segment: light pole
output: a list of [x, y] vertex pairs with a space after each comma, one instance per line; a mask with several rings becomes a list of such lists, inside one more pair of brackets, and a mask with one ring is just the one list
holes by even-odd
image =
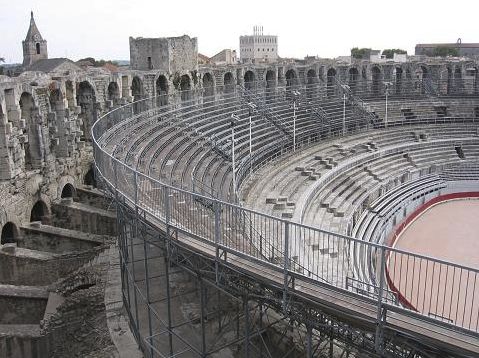
[[342, 127], [343, 137], [346, 133], [346, 92], [350, 90], [350, 87], [347, 85], [341, 85], [341, 86], [343, 90], [343, 116]]
[[232, 155], [232, 173], [233, 189], [233, 193], [234, 197], [236, 193], [236, 184], [235, 163], [235, 147], [234, 128], [236, 124], [240, 119], [237, 115], [233, 114], [232, 113], [230, 123], [231, 127], [231, 131]]
[[256, 110], [257, 106], [254, 103], [250, 102], [248, 104], [247, 102], [249, 114], [249, 148], [250, 168], [250, 176], [252, 173], [252, 113]]
[[387, 128], [388, 124], [388, 97], [389, 89], [393, 84], [390, 82], [384, 82], [385, 88], [385, 128]]
[[300, 95], [300, 92], [296, 90], [295, 90], [291, 93], [293, 93], [293, 151], [295, 151], [296, 147], [296, 103], [297, 97], [301, 96]]

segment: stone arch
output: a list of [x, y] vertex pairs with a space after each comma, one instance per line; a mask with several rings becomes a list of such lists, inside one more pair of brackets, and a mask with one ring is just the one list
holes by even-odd
[[247, 90], [253, 90], [255, 87], [255, 75], [253, 71], [249, 70], [245, 72], [244, 77], [244, 85]]
[[266, 89], [269, 91], [273, 90], [276, 86], [276, 75], [275, 71], [270, 69], [271, 70], [267, 70], [265, 79], [266, 81]]
[[377, 66], [373, 66], [371, 69], [371, 80], [372, 78], [371, 89], [372, 93], [374, 96], [378, 96], [380, 91], [381, 86], [382, 74], [381, 69]]
[[318, 82], [318, 78], [317, 75], [316, 70], [312, 69], [308, 69], [306, 77], [307, 77], [307, 84], [310, 85], [314, 84]]
[[133, 109], [134, 113], [138, 113], [142, 111], [143, 106], [143, 102], [141, 101], [144, 97], [144, 89], [142, 80], [137, 76], [134, 76], [132, 80], [131, 88], [131, 92], [133, 97]]
[[190, 75], [185, 74], [183, 75], [182, 75], [180, 79], [180, 83], [181, 99], [184, 101], [186, 101], [190, 99], [191, 93], [191, 80], [189, 76]]
[[120, 100], [120, 89], [117, 82], [113, 81], [109, 83], [107, 91], [108, 91], [108, 100], [112, 101], [112, 103], [114, 106], [119, 104]]
[[25, 168], [28, 170], [40, 168], [43, 156], [43, 153], [41, 139], [41, 125], [38, 121], [38, 111], [32, 95], [27, 92], [22, 92], [19, 103], [21, 111], [21, 118], [25, 120], [26, 131], [28, 135], [28, 142], [24, 143], [25, 159]]
[[350, 87], [351, 91], [355, 92], [357, 87], [357, 85], [359, 78], [359, 72], [357, 68], [355, 67], [351, 67], [348, 72], [348, 84]]
[[329, 68], [327, 72], [327, 96], [333, 96], [335, 92], [334, 89], [335, 83], [335, 78], [337, 73], [335, 68]]
[[208, 72], [203, 75], [202, 81], [204, 93], [205, 98], [206, 97], [210, 97], [214, 96], [214, 80], [212, 75]]
[[285, 73], [286, 83], [286, 87], [291, 87], [296, 85], [297, 83], [297, 77], [296, 73], [294, 69], [290, 69]]
[[70, 183], [66, 183], [63, 187], [61, 193], [61, 198], [72, 198], [75, 196], [76, 190], [74, 186]]
[[97, 112], [95, 107], [96, 101], [96, 95], [94, 90], [91, 84], [87, 81], [83, 81], [78, 84], [77, 89], [77, 104], [81, 107], [81, 111], [79, 116], [82, 118], [83, 124], [82, 126], [83, 132], [81, 139], [88, 141], [91, 141], [91, 137], [90, 132], [91, 127], [97, 118]]
[[159, 75], [156, 81], [156, 88], [157, 102], [158, 106], [167, 105], [168, 103], [168, 92], [169, 90], [168, 81], [165, 75]]
[[223, 79], [224, 85], [224, 92], [226, 93], [230, 93], [234, 92], [235, 86], [235, 82], [233, 74], [230, 72], [226, 72], [224, 75]]
[[48, 224], [50, 220], [50, 212], [48, 207], [46, 203], [42, 200], [38, 200], [33, 206], [31, 210], [30, 218], [30, 222], [39, 221], [40, 221], [44, 224]]
[[91, 186], [95, 188], [97, 187], [97, 183], [94, 170], [92, 169], [94, 168], [90, 168], [86, 173], [84, 176], [84, 177], [83, 181], [85, 185]]
[[306, 74], [306, 84], [307, 82], [306, 93], [308, 100], [312, 100], [313, 97], [317, 89], [316, 85], [318, 81], [317, 72], [313, 69], [309, 69]]
[[1, 236], [1, 244], [14, 243], [15, 243], [18, 237], [18, 229], [16, 225], [12, 222], [6, 222], [4, 226], [2, 227]]

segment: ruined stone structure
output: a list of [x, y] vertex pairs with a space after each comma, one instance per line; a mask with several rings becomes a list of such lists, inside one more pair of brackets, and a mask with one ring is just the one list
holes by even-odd
[[162, 38], [134, 38], [130, 37], [130, 67], [135, 70], [159, 70], [173, 73], [179, 71], [195, 69], [197, 66], [198, 46], [197, 39], [185, 35], [180, 37]]
[[[7, 311], [0, 313], [3, 331], [0, 340], [0, 357], [69, 356], [70, 352], [61, 343], [79, 341], [86, 355], [90, 349], [115, 348], [109, 339], [104, 316], [103, 290], [108, 281], [109, 253], [114, 254], [115, 217], [110, 198], [95, 188], [97, 184], [92, 169], [91, 129], [94, 122], [104, 114], [128, 103], [155, 96], [158, 107], [189, 101], [204, 103], [236, 91], [240, 88], [273, 90], [277, 86], [300, 84], [317, 84], [333, 93], [336, 79], [348, 85], [351, 91], [368, 86], [373, 90], [390, 81], [396, 90], [415, 79], [437, 78], [443, 80], [440, 90], [444, 93], [452, 93], [456, 87], [473, 95], [479, 92], [479, 64], [473, 61], [457, 62], [435, 61], [375, 64], [365, 61], [355, 61], [348, 65], [330, 60], [316, 60], [303, 65], [277, 63], [210, 66], [197, 66], [197, 39], [187, 36], [155, 39], [130, 38], [131, 70], [115, 73], [102, 69], [83, 70], [66, 60], [39, 67], [37, 72], [26, 71], [16, 78], [0, 76], [0, 196], [2, 204], [0, 214], [1, 245], [0, 250], [0, 299], [23, 314], [8, 318]], [[38, 31], [32, 15], [29, 31], [24, 42], [24, 66], [32, 66], [48, 59], [46, 42]], [[83, 339], [75, 336], [75, 331], [86, 328], [72, 318], [89, 316], [93, 311], [102, 339]], [[268, 61], [277, 55], [276, 37], [256, 36], [272, 40], [263, 45], [272, 47]], [[118, 314], [122, 301], [121, 296], [115, 303], [114, 315]], [[133, 111], [139, 112], [145, 109], [141, 103], [133, 105]], [[4, 343], [7, 339], [11, 341], [9, 351]], [[95, 341], [101, 341], [103, 346], [95, 347]], [[88, 309], [76, 311], [82, 305]]]

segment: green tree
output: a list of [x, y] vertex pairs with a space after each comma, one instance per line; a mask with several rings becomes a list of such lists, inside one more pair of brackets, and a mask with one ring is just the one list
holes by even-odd
[[442, 46], [437, 46], [433, 51], [433, 56], [438, 57], [446, 57], [450, 56], [454, 57], [458, 57], [459, 53], [457, 48]]
[[382, 56], [384, 56], [388, 59], [392, 59], [393, 58], [395, 53], [400, 54], [407, 54], [407, 51], [400, 49], [386, 49], [382, 51]]
[[370, 54], [371, 48], [360, 48], [356, 47], [351, 49], [351, 56], [356, 59], [364, 59], [366, 55]]

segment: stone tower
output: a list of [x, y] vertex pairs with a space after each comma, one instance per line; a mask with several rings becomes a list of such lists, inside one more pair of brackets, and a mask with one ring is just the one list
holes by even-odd
[[47, 41], [43, 39], [35, 23], [32, 10], [31, 15], [30, 24], [25, 40], [22, 42], [23, 46], [23, 66], [26, 67], [30, 66], [33, 63], [41, 59], [48, 59], [47, 46]]

